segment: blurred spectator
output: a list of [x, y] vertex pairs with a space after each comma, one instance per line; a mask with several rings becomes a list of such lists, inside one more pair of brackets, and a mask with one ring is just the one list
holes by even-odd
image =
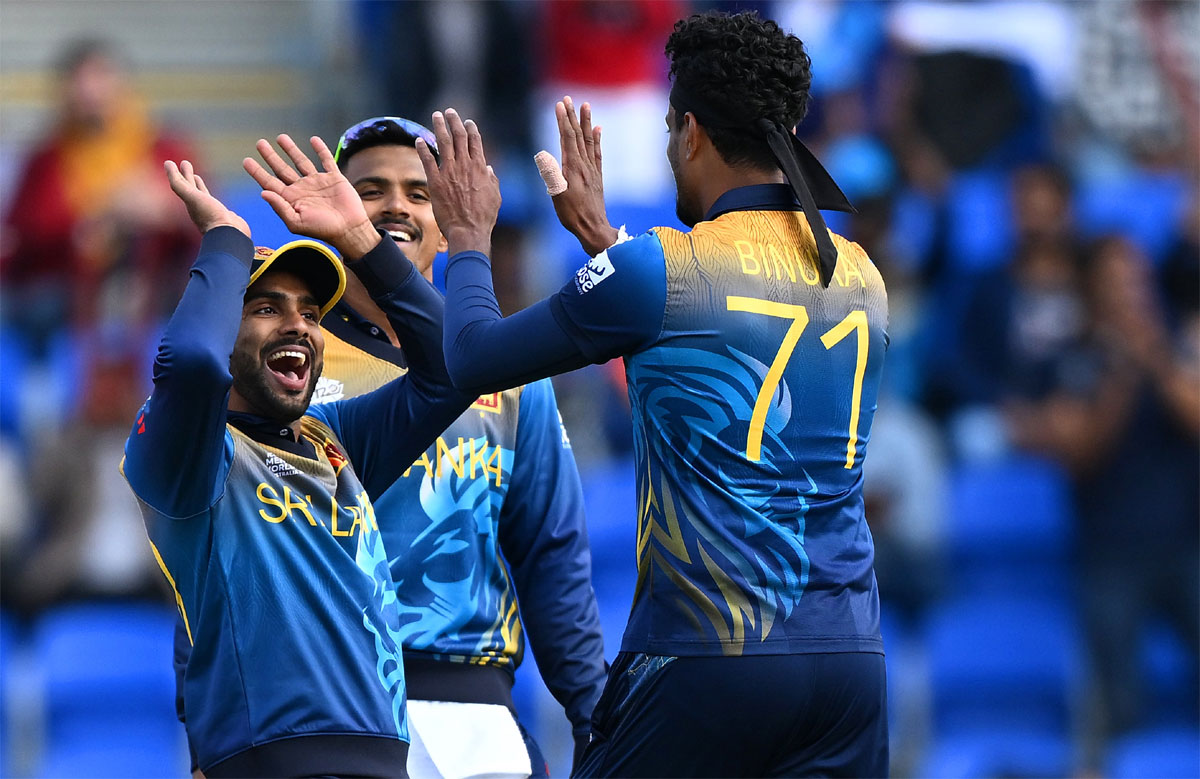
[[[538, 103], [533, 107], [539, 145], [557, 154], [559, 139], [553, 108], [554, 102], [569, 94], [577, 105], [590, 101], [596, 122], [604, 128], [604, 186], [609, 207], [625, 202], [653, 205], [672, 198], [670, 171], [664, 160], [665, 144], [646, 143], [646, 139], [665, 135], [664, 112], [667, 84], [663, 42], [676, 21], [692, 12], [689, 4], [680, 0], [574, 0], [541, 4], [541, 24], [536, 39], [542, 61]], [[630, 225], [630, 232], [644, 230], [647, 225]]]
[[1055, 456], [1072, 472], [1080, 542], [1083, 607], [1095, 678], [1098, 716], [1086, 745], [1091, 771], [1098, 768], [1110, 738], [1148, 723], [1154, 705], [1144, 699], [1139, 647], [1149, 619], [1157, 615], [1171, 620], [1193, 653], [1193, 668], [1200, 657], [1200, 551], [1197, 522], [1200, 504], [1195, 482], [1200, 460], [1200, 310], [1169, 312], [1158, 293], [1149, 263], [1126, 238], [1110, 237], [1100, 240], [1088, 254], [1084, 283], [1090, 324], [1086, 344], [1073, 368], [1052, 391], [1037, 401], [1012, 405], [1008, 413], [1014, 440], [1023, 447]]
[[0, 270], [4, 299], [4, 327], [23, 340], [35, 363], [45, 360], [56, 338], [72, 330], [84, 337], [96, 329], [120, 334], [120, 339], [139, 354], [151, 331], [175, 302], [186, 281], [186, 269], [195, 244], [194, 230], [189, 230], [185, 211], [167, 189], [161, 166], [165, 159], [195, 158], [184, 144], [160, 132], [148, 115], [115, 53], [103, 41], [85, 40], [69, 45], [58, 65], [58, 114], [24, 164], [4, 222]]
[[1075, 230], [1072, 200], [1073, 196], [1073, 187], [1068, 173], [1061, 167], [1051, 163], [1035, 163], [1020, 167], [1014, 173], [1012, 187], [1014, 230], [1019, 241], [1033, 236], [1072, 241]]
[[[530, 86], [534, 81], [537, 62], [533, 57], [532, 35], [537, 11], [533, 5], [509, 0], [476, 3], [469, 0], [445, 0], [441, 2], [385, 3], [368, 1], [358, 3], [357, 11], [361, 34], [363, 62], [377, 83], [364, 114], [397, 115], [422, 118], [426, 125], [432, 112], [454, 106], [461, 115], [474, 118], [485, 131], [489, 143], [498, 146], [487, 150], [489, 160], [494, 160], [503, 185], [510, 177], [505, 175], [519, 161], [522, 168], [532, 168]], [[510, 190], [504, 191], [506, 205], [513, 205]]]
[[4, 222], [0, 274], [5, 342], [23, 355], [24, 381], [37, 388], [17, 410], [17, 431], [24, 436], [21, 462], [31, 486], [32, 520], [20, 543], [6, 550], [5, 581], [17, 580], [2, 591], [5, 603], [31, 612], [65, 598], [150, 593], [154, 564], [140, 531], [140, 519], [116, 469], [129, 420], [148, 389], [143, 357], [149, 340], [182, 291], [196, 239], [184, 209], [166, 186], [161, 163], [166, 159], [195, 159], [188, 146], [156, 128], [115, 52], [104, 41], [86, 40], [70, 43], [58, 62], [58, 114], [24, 164]]
[[1112, 145], [1118, 153], [1140, 159], [1173, 160], [1183, 151], [1195, 165], [1200, 137], [1197, 132], [1200, 112], [1200, 7], [1196, 2], [1139, 2], [1135, 0], [1111, 0], [1080, 5], [1080, 69], [1077, 96], [1078, 106], [1100, 143]]

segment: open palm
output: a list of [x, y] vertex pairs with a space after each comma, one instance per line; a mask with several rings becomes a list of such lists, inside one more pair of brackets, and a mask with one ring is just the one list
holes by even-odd
[[279, 155], [268, 141], [260, 139], [256, 147], [270, 171], [251, 158], [243, 160], [243, 167], [263, 189], [262, 195], [291, 232], [334, 243], [352, 227], [369, 221], [358, 194], [337, 167], [327, 146], [319, 137], [313, 136], [310, 141], [322, 167], [320, 171], [290, 137], [284, 134], [276, 138], [280, 147], [290, 158], [294, 168]]

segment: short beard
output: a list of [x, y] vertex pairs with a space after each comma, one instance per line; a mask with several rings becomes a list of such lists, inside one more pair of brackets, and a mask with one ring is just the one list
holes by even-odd
[[235, 350], [231, 358], [231, 370], [234, 388], [259, 416], [284, 424], [290, 424], [304, 415], [308, 408], [323, 367], [322, 363], [316, 362], [311, 366], [307, 386], [302, 396], [284, 395], [270, 386], [264, 368], [256, 357]]
[[703, 214], [696, 213], [697, 209], [687, 201], [679, 169], [679, 164], [675, 146], [668, 144], [667, 157], [672, 171], [676, 192], [675, 212], [677, 217], [682, 224], [690, 229], [702, 220]]

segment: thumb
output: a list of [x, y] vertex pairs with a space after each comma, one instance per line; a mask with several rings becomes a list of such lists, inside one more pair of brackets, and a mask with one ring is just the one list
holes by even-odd
[[568, 185], [562, 173], [558, 162], [550, 152], [541, 149], [534, 157], [537, 168], [546, 186], [547, 192], [551, 197], [556, 196], [566, 191]]

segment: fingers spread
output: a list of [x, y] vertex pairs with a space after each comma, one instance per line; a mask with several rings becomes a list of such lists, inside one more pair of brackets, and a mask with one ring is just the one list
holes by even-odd
[[318, 136], [311, 136], [310, 142], [324, 171], [332, 171], [336, 169], [337, 165], [333, 155], [326, 143]]
[[[256, 149], [263, 160], [282, 184], [287, 185], [295, 182], [300, 178], [299, 174], [284, 161], [269, 142], [260, 138], [256, 144]], [[267, 186], [259, 181], [260, 185]]]
[[254, 159], [247, 157], [243, 159], [243, 168], [256, 182], [264, 191], [281, 192], [285, 188], [285, 184], [265, 169]]
[[302, 175], [312, 175], [318, 172], [312, 162], [303, 152], [289, 135], [285, 134], [281, 134], [276, 138], [279, 145], [289, 157], [297, 170]]

